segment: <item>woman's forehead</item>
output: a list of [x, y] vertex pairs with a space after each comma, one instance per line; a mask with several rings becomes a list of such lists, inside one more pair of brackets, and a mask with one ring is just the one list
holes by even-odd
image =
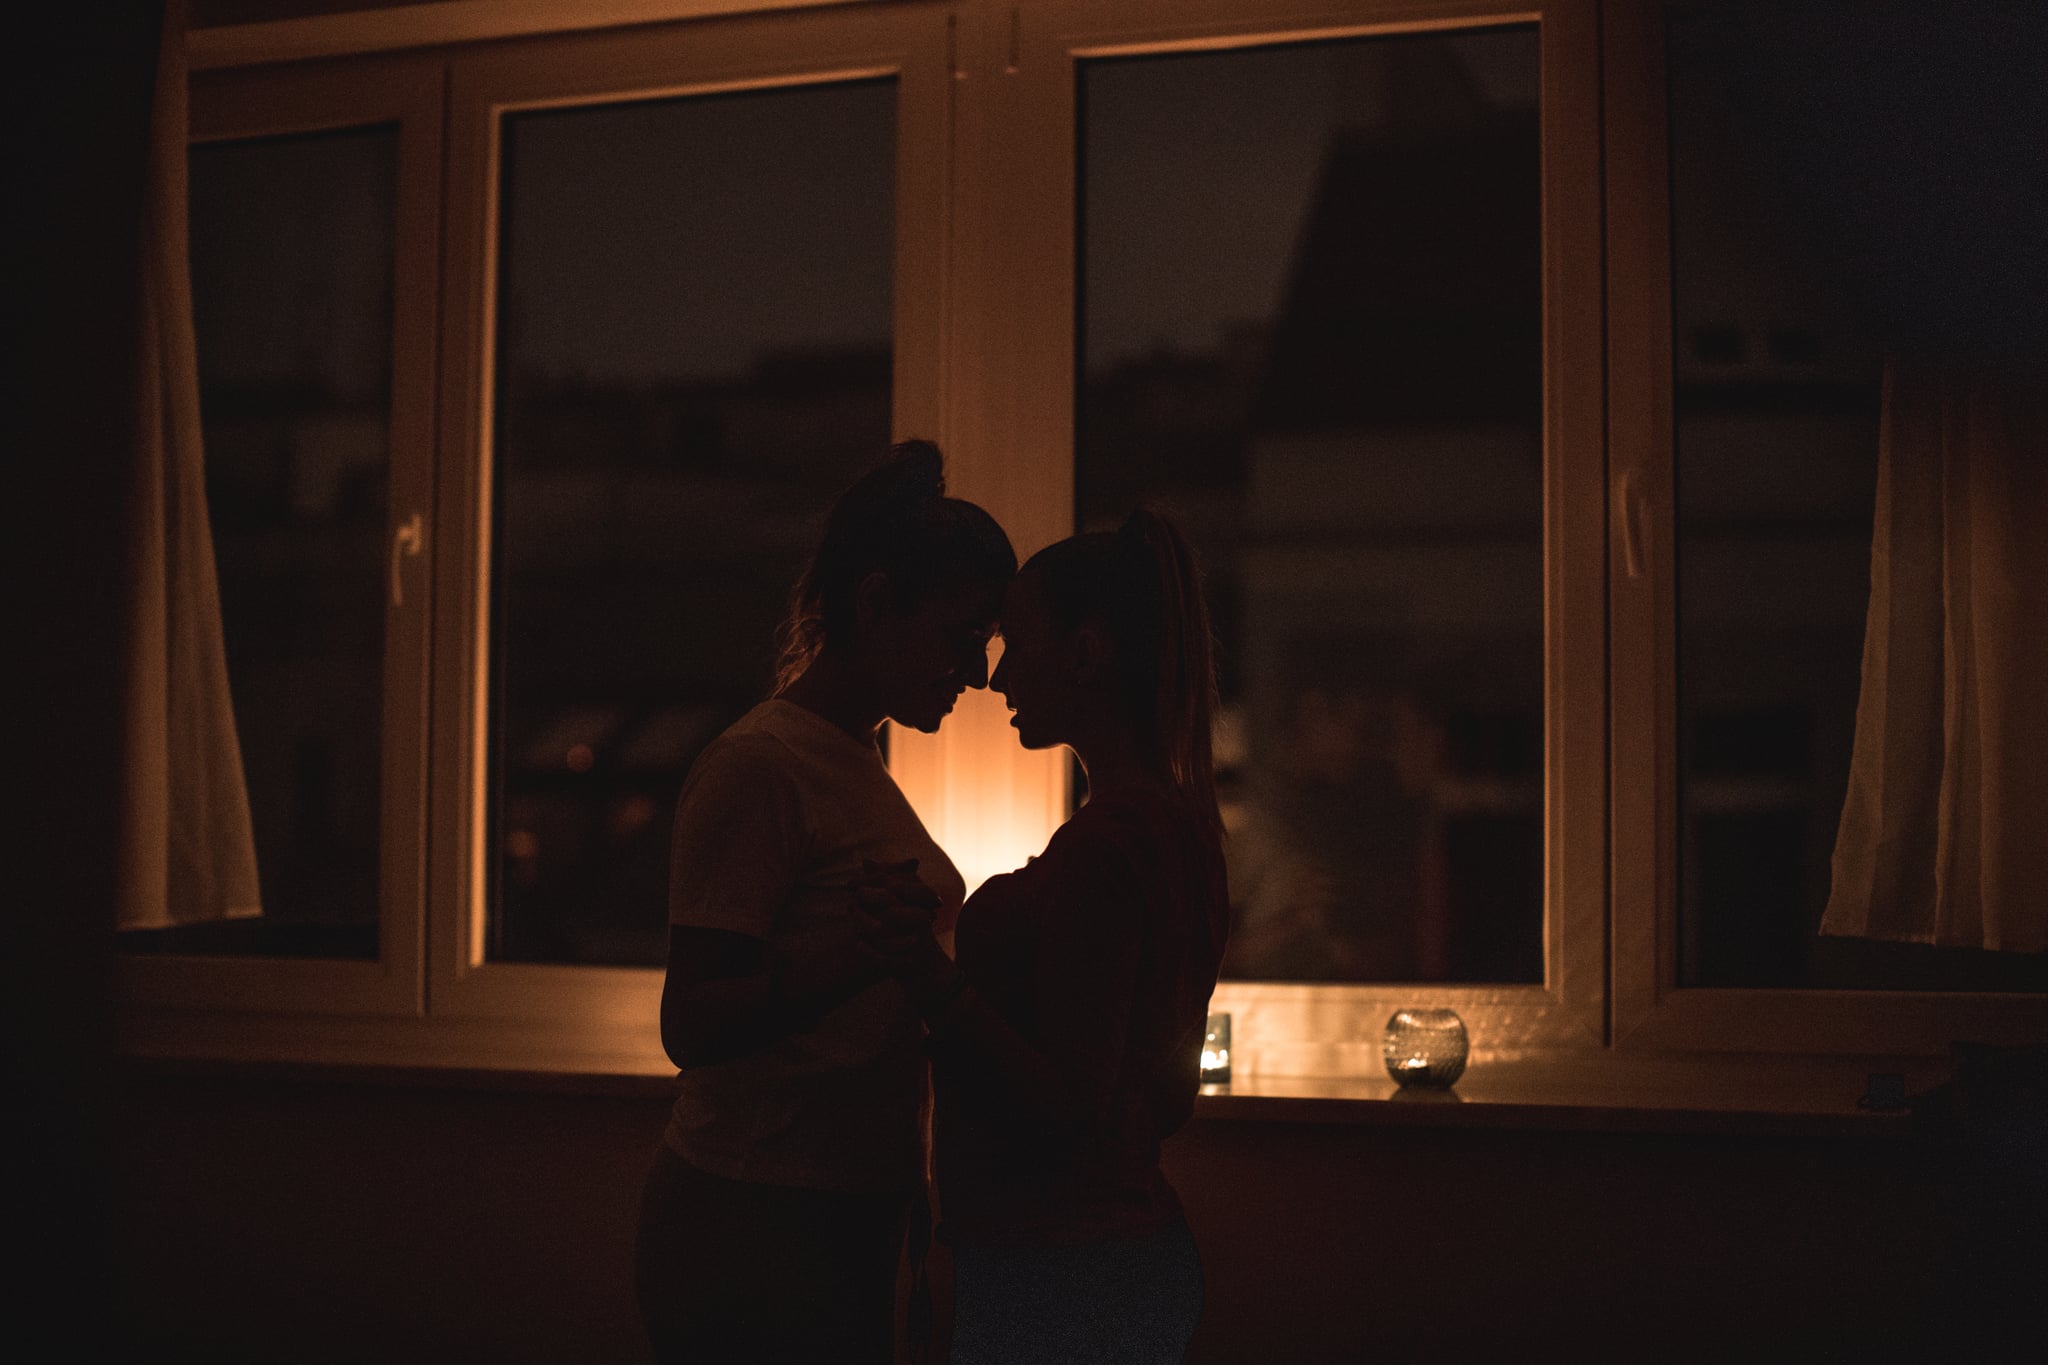
[[1001, 626], [1005, 634], [1013, 632], [1019, 626], [1042, 618], [1045, 609], [1042, 592], [1038, 584], [1036, 575], [1026, 571], [1013, 578], [1008, 585], [1001, 606]]
[[991, 581], [961, 582], [936, 594], [929, 603], [948, 624], [965, 624], [982, 625], [994, 623], [1005, 602], [1005, 589], [1002, 583]]

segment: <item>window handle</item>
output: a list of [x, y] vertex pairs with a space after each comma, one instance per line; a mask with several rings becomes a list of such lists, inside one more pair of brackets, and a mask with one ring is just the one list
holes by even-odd
[[402, 562], [405, 558], [418, 556], [421, 552], [424, 536], [422, 515], [416, 511], [394, 529], [390, 560], [389, 588], [392, 607], [404, 606]]
[[1643, 533], [1644, 499], [1639, 487], [1637, 471], [1625, 468], [1621, 474], [1617, 487], [1617, 513], [1621, 526], [1625, 567], [1629, 579], [1640, 579], [1644, 573]]

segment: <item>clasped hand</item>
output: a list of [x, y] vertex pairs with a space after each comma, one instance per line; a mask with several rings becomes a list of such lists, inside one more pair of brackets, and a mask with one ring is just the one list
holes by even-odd
[[890, 971], [912, 985], [930, 980], [950, 967], [950, 960], [933, 935], [940, 898], [916, 876], [916, 859], [895, 863], [865, 862], [863, 874], [850, 884], [861, 923], [860, 937], [864, 944], [887, 964]]

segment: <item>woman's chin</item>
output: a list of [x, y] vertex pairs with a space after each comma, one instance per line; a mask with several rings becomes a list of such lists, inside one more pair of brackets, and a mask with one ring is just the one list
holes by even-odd
[[1027, 750], [1039, 750], [1055, 747], [1059, 741], [1045, 737], [1023, 720], [1021, 716], [1012, 714], [1009, 723], [1018, 733], [1021, 746]]

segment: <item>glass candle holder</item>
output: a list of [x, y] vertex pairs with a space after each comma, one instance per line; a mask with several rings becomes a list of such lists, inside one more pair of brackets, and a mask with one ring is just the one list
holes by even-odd
[[1201, 1058], [1200, 1079], [1202, 1083], [1227, 1083], [1231, 1077], [1231, 1017], [1228, 1012], [1208, 1014]]
[[1464, 1072], [1468, 1055], [1468, 1035], [1462, 1020], [1450, 1009], [1401, 1009], [1389, 1019], [1382, 1042], [1383, 1060], [1390, 1076], [1401, 1086], [1448, 1090]]

